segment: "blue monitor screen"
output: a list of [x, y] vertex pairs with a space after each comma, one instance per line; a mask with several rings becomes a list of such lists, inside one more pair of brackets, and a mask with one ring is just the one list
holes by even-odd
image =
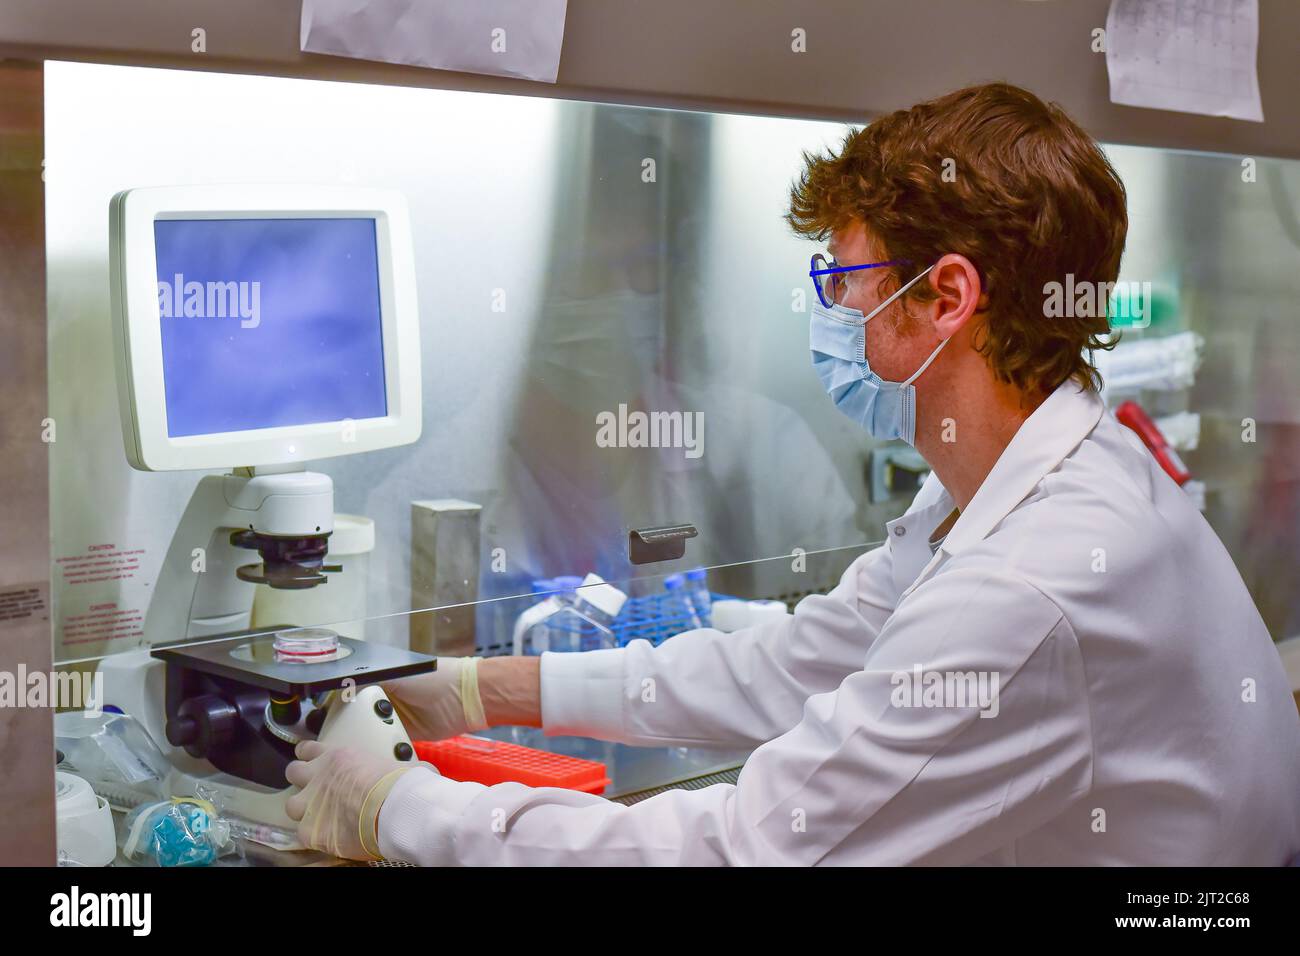
[[154, 224], [167, 426], [171, 438], [386, 416], [387, 412], [375, 219], [371, 218], [156, 220]]

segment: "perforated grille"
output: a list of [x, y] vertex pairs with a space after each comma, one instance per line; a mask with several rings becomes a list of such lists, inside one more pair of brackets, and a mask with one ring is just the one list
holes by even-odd
[[714, 772], [675, 783], [669, 784], [611, 798], [612, 802], [630, 806], [657, 795], [672, 790], [698, 790], [717, 784], [736, 784], [742, 768], [739, 764], [733, 768]]

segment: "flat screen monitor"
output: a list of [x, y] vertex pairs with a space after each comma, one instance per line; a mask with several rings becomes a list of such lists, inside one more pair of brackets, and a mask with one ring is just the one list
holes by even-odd
[[375, 190], [232, 186], [141, 189], [118, 194], [110, 211], [115, 327], [124, 436], [132, 465], [150, 470], [280, 464], [371, 450], [415, 440], [420, 430], [419, 346], [409, 228], [401, 197]]

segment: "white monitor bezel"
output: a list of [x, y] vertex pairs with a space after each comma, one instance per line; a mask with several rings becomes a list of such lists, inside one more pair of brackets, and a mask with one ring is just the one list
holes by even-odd
[[[414, 442], [420, 436], [422, 408], [419, 327], [410, 226], [405, 200], [399, 193], [380, 189], [340, 186], [234, 184], [135, 188], [117, 193], [110, 204], [110, 265], [115, 353], [121, 419], [127, 459], [137, 469], [155, 471], [282, 465], [372, 451]], [[167, 428], [154, 226], [157, 219], [226, 219], [230, 218], [366, 218], [375, 220], [387, 409], [385, 417], [256, 429], [198, 436], [170, 437]]]

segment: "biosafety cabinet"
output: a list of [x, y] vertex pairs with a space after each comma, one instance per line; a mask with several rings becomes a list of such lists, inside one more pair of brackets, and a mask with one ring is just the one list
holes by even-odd
[[[786, 600], [827, 589], [905, 500], [869, 501], [869, 441], [836, 416], [819, 387], [807, 356], [808, 244], [791, 236], [780, 217], [801, 149], [823, 149], [843, 134], [840, 126], [477, 94], [53, 63], [47, 68], [49, 151], [61, 171], [48, 190], [53, 417], [62, 423], [52, 468], [54, 561], [68, 572], [53, 585], [55, 643], [61, 658], [80, 659], [131, 645], [180, 514], [203, 470], [133, 469], [123, 446], [109, 302], [95, 292], [109, 277], [109, 201], [122, 190], [245, 183], [295, 196], [315, 185], [389, 191], [404, 201], [418, 322], [420, 431], [404, 444], [319, 460], [304, 446], [289, 457], [332, 478], [336, 511], [368, 526], [354, 563], [318, 592], [364, 575], [364, 617], [377, 619], [367, 636], [404, 645], [412, 633], [425, 650], [500, 653], [538, 581], [596, 573], [632, 598], [663, 594], [665, 576], [699, 566], [709, 568], [708, 587], [721, 595]], [[264, 383], [318, 344], [284, 341], [207, 381], [191, 400], [197, 408], [270, 404]], [[359, 349], [338, 365], [313, 357], [297, 386], [327, 408], [365, 362]], [[166, 322], [212, 290], [178, 266], [167, 268]], [[203, 318], [210, 343], [262, 333], [231, 303], [228, 315]], [[157, 122], [179, 111], [215, 120], [202, 138], [157, 134]], [[89, 138], [118, 144], [83, 164], [77, 144]], [[115, 574], [82, 574], [89, 558]], [[114, 615], [86, 617], [111, 601]]]
[[[50, 443], [48, 612], [55, 664], [83, 673], [162, 638], [149, 632], [151, 607], [179, 601], [184, 612], [168, 641], [285, 623], [336, 629], [347, 641], [376, 645], [384, 666], [412, 666], [432, 655], [532, 652], [528, 611], [597, 575], [624, 595], [611, 614], [613, 641], [667, 638], [692, 624], [672, 576], [702, 567], [713, 596], [793, 603], [833, 587], [853, 559], [880, 544], [886, 521], [901, 514], [926, 470], [904, 446], [876, 444], [839, 415], [823, 393], [807, 354], [811, 253], [781, 220], [802, 153], [837, 145], [842, 124], [429, 89], [51, 62], [44, 67], [48, 416], [58, 433]], [[1121, 280], [1133, 282], [1122, 345], [1103, 360], [1112, 405], [1132, 399], [1161, 427], [1192, 476], [1192, 493], [1240, 567], [1275, 639], [1300, 633], [1300, 163], [1259, 158], [1256, 179], [1244, 183], [1234, 157], [1129, 147], [1106, 148], [1130, 194], [1130, 232]], [[161, 221], [208, 225], [158, 230], [156, 216], [135, 223], [156, 244], [136, 305], [198, 324], [198, 336], [142, 345], [125, 339], [113, 305], [127, 269], [114, 255], [114, 196], [162, 197], [180, 204]], [[308, 545], [270, 553], [236, 500], [251, 481], [314, 495], [295, 475], [325, 475], [330, 500], [292, 514]], [[385, 262], [367, 264], [377, 233], [277, 226], [242, 246], [232, 231], [217, 235], [212, 219], [280, 222], [357, 218], [344, 196], [399, 197], [372, 201], [370, 222], [401, 220]], [[297, 287], [265, 294], [211, 288], [203, 257], [216, 249], [239, 267], [273, 261], [304, 277]], [[336, 324], [244, 351], [232, 346], [275, 309], [301, 308], [306, 299], [338, 312]], [[192, 561], [194, 573], [230, 575], [247, 587], [200, 626], [201, 608], [178, 598], [167, 561]], [[346, 261], [380, 302], [369, 337], [335, 333], [376, 303], [339, 310]], [[280, 454], [234, 442], [223, 459], [201, 436], [284, 427]], [[222, 503], [190, 541], [176, 538], [202, 482]], [[248, 558], [205, 564], [213, 530], [240, 535]], [[173, 380], [152, 390], [129, 390], [143, 356]], [[366, 422], [406, 415], [382, 441]], [[214, 196], [257, 196], [214, 212]], [[396, 295], [403, 322], [380, 321]], [[166, 407], [188, 409], [169, 431]]]

